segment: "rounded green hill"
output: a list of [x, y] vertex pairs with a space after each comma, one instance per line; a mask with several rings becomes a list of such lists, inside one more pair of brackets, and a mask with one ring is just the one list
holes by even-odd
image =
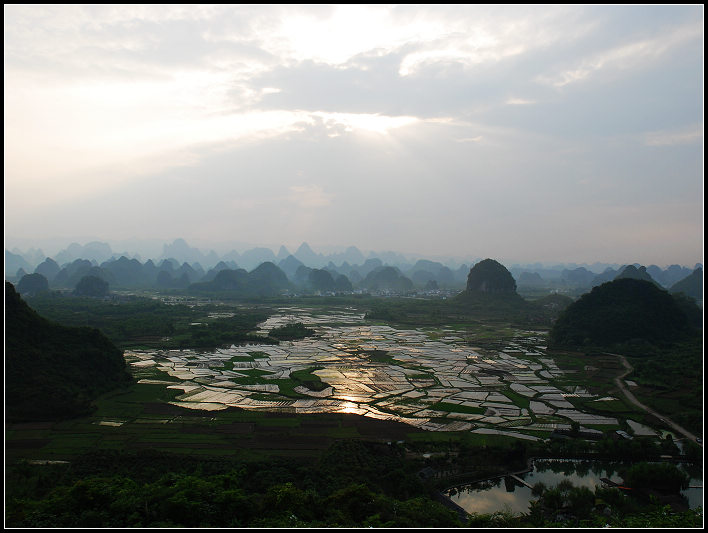
[[672, 343], [691, 333], [693, 329], [685, 312], [668, 292], [647, 281], [629, 278], [622, 278], [598, 286], [568, 307], [559, 317], [551, 331], [549, 338], [551, 345], [559, 347], [601, 347], [608, 348], [624, 343], [641, 340], [654, 344]]
[[516, 293], [516, 283], [510, 272], [500, 263], [492, 259], [486, 259], [476, 264], [470, 271], [467, 281], [467, 291], [472, 292], [495, 293]]

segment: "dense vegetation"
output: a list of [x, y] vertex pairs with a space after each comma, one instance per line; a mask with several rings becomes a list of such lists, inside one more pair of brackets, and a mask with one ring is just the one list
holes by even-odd
[[628, 486], [637, 489], [659, 489], [666, 492], [673, 493], [679, 493], [681, 489], [687, 488], [689, 483], [689, 476], [684, 472], [673, 465], [668, 463], [638, 463], [628, 468], [625, 473], [623, 483]]
[[[627, 527], [631, 525], [701, 527], [701, 511], [678, 511], [648, 496], [649, 491], [661, 498], [685, 484], [685, 475], [671, 465], [638, 463], [625, 468], [625, 483], [643, 487], [641, 493], [625, 494], [617, 489], [576, 487], [565, 481], [554, 487], [535, 487], [536, 500], [525, 514], [463, 515], [442, 504], [437, 483], [422, 472], [459, 468], [478, 477], [521, 468], [530, 454], [544, 453], [544, 447], [500, 440], [495, 446], [481, 446], [464, 435], [452, 435], [438, 442], [434, 459], [421, 460], [415, 441], [400, 445], [356, 439], [338, 439], [315, 457], [276, 457], [246, 461], [230, 455], [206, 456], [149, 451], [95, 451], [75, 458], [71, 464], [41, 465], [18, 463], [7, 469], [6, 520], [9, 527], [487, 527], [567, 527], [600, 526]], [[660, 451], [646, 442], [635, 447], [642, 457], [653, 458]], [[431, 441], [418, 447], [431, 449]]]
[[217, 313], [222, 309], [217, 306], [198, 306], [186, 303], [168, 304], [156, 299], [137, 297], [117, 297], [111, 300], [65, 296], [55, 293], [31, 298], [27, 301], [39, 314], [68, 326], [87, 326], [101, 330], [109, 339], [121, 348], [129, 348], [151, 346], [170, 349], [181, 348], [192, 348], [211, 349], [221, 346], [246, 342], [278, 342], [255, 334], [257, 324], [268, 319], [269, 313], [265, 308], [248, 308], [231, 312], [232, 316], [208, 318], [209, 311]]
[[65, 327], [45, 319], [32, 310], [17, 294], [12, 284], [6, 282], [5, 289], [5, 398], [6, 420], [48, 420], [82, 415], [91, 411], [93, 400], [102, 393], [125, 384], [130, 380], [122, 353], [98, 329]]
[[662, 413], [667, 413], [675, 422], [699, 435], [703, 429], [703, 342], [701, 337], [695, 336], [688, 340], [660, 348], [644, 344], [633, 347], [639, 350], [636, 356], [628, 358], [635, 369], [630, 378], [641, 386], [634, 393], [640, 401]]
[[365, 302], [368, 308], [366, 316], [368, 319], [385, 321], [391, 323], [414, 326], [469, 325], [484, 321], [511, 324], [526, 327], [550, 327], [555, 318], [568, 303], [567, 297], [549, 297], [535, 301], [528, 301], [515, 293], [491, 293], [463, 291], [452, 299], [431, 299], [395, 298], [377, 299]]
[[271, 337], [266, 337], [253, 333], [257, 328], [257, 324], [267, 318], [267, 314], [256, 312], [247, 312], [231, 317], [216, 318], [202, 323], [190, 325], [187, 331], [176, 331], [167, 344], [183, 348], [191, 348], [209, 350], [234, 344], [249, 343], [277, 344], [278, 340]]
[[686, 338], [694, 332], [686, 314], [671, 295], [650, 282], [628, 278], [621, 278], [594, 288], [591, 292], [584, 295], [565, 310], [554, 324], [549, 336], [550, 343], [554, 346], [573, 348], [585, 347], [592, 348], [616, 349], [629, 343], [641, 341], [659, 345], [666, 345]]
[[8, 524], [17, 527], [309, 527], [446, 527], [463, 525], [457, 515], [429, 497], [429, 493], [414, 473], [407, 469], [402, 448], [380, 444], [343, 440], [334, 444], [316, 461], [277, 459], [244, 463], [226, 458], [201, 459], [163, 454], [98, 453], [83, 457], [69, 469], [65, 465], [39, 468], [19, 465], [9, 473], [11, 490], [6, 511]]

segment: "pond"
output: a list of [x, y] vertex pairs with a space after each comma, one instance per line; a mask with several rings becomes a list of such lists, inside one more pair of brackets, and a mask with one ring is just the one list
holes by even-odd
[[[482, 482], [455, 487], [445, 492], [452, 501], [470, 513], [484, 514], [505, 511], [517, 514], [528, 512], [530, 502], [537, 499], [530, 488], [509, 477], [502, 477]], [[533, 461], [533, 470], [518, 476], [531, 486], [541, 482], [547, 487], [554, 487], [564, 480], [569, 480], [573, 485], [586, 487], [593, 491], [602, 484], [601, 478], [606, 478], [618, 483], [622, 481], [617, 470], [620, 464], [583, 461], [574, 461], [555, 459]], [[702, 486], [702, 471], [698, 468], [684, 467], [691, 477], [689, 488], [681, 492], [687, 499], [690, 507], [694, 509], [703, 505], [703, 493]]]

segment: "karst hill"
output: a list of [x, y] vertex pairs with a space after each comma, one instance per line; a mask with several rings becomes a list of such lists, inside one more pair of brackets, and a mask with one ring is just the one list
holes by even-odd
[[474, 265], [468, 274], [466, 291], [470, 293], [501, 294], [516, 294], [516, 283], [510, 272], [500, 263], [492, 259], [486, 259]]
[[451, 301], [451, 305], [468, 315], [477, 315], [489, 318], [504, 318], [514, 321], [526, 321], [535, 311], [534, 307], [517, 293], [515, 280], [507, 268], [496, 260], [486, 259], [479, 262], [472, 267], [468, 275], [466, 289], [458, 295]]
[[580, 348], [597, 348], [612, 349], [627, 343], [645, 342], [658, 345], [673, 343], [695, 333], [692, 317], [695, 313], [685, 307], [690, 304], [695, 309], [694, 303], [678, 299], [652, 282], [630, 278], [620, 278], [594, 288], [568, 307], [559, 317], [550, 333], [550, 344], [555, 347]]
[[470, 303], [477, 302], [491, 304], [504, 302], [521, 305], [527, 302], [517, 293], [516, 282], [507, 268], [497, 261], [492, 259], [486, 259], [479, 262], [472, 267], [468, 275], [466, 289], [456, 297], [456, 301]]

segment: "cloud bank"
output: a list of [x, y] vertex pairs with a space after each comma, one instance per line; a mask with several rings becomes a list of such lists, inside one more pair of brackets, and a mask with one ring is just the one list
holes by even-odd
[[600, 261], [692, 264], [702, 260], [703, 6], [321, 6], [66, 6], [14, 6], [5, 6], [5, 239], [93, 235], [104, 240], [137, 237], [263, 243], [337, 244], [423, 253], [489, 256], [519, 260]]

